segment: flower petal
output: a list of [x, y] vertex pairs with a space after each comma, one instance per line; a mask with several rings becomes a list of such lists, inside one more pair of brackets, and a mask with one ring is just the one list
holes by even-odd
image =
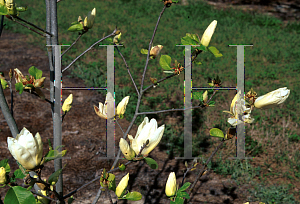
[[149, 142], [148, 146], [145, 147], [142, 152], [143, 155], [148, 154], [156, 147], [161, 140], [162, 137], [164, 132], [165, 126], [166, 125], [163, 125], [159, 127], [151, 137], [149, 140]]

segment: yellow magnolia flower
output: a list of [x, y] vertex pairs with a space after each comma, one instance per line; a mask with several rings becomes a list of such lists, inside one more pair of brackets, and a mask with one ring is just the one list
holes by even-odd
[[158, 128], [157, 127], [157, 121], [153, 118], [149, 123], [149, 121], [148, 117], [145, 117], [143, 122], [139, 125], [137, 133], [134, 139], [131, 135], [128, 135], [129, 141], [130, 139], [130, 144], [131, 148], [135, 151], [136, 154], [139, 154], [140, 150], [145, 143], [147, 144], [145, 148], [142, 150], [141, 154], [144, 155], [148, 154], [157, 146], [161, 139], [162, 138], [165, 127], [165, 125], [163, 125]]
[[91, 29], [93, 26], [95, 18], [96, 12], [96, 8], [94, 8], [85, 19], [83, 25], [85, 27], [89, 29]]
[[257, 108], [262, 109], [266, 109], [270, 108], [275, 107], [283, 103], [288, 97], [290, 93], [290, 90], [285, 87], [284, 88], [280, 88], [257, 98], [254, 103], [254, 106]]
[[210, 25], [207, 28], [202, 36], [200, 43], [206, 47], [208, 46], [211, 40], [212, 36], [214, 33], [215, 29], [217, 25], [217, 21], [215, 20], [213, 21], [212, 21]]
[[[251, 110], [251, 108], [245, 106], [245, 101], [241, 96], [241, 91], [239, 91], [239, 93], [235, 95], [234, 99], [232, 101], [230, 108], [230, 112], [228, 111], [222, 111], [225, 112], [229, 113], [233, 116], [229, 118], [228, 119], [228, 124], [229, 122], [232, 126], [236, 126], [244, 122], [249, 123], [251, 123], [255, 120], [250, 116]], [[242, 120], [238, 118], [239, 113], [240, 114], [242, 114]]]
[[[94, 105], [94, 109], [97, 115], [102, 118], [105, 119], [107, 119], [107, 102], [109, 98], [112, 99], [113, 99], [113, 97], [111, 93], [109, 91], [106, 97], [105, 103], [103, 105], [100, 101], [99, 103], [99, 107], [98, 107]], [[126, 96], [126, 97], [122, 99], [122, 101], [118, 104], [117, 109], [117, 115], [124, 114], [126, 109], [126, 105], [128, 104], [129, 96]]]
[[206, 90], [203, 94], [203, 102], [206, 103], [208, 99], [208, 92]]
[[6, 171], [4, 167], [0, 167], [0, 184], [5, 184], [7, 181], [6, 175]]
[[115, 192], [118, 197], [122, 197], [121, 196], [123, 192], [126, 188], [128, 186], [129, 174], [128, 172], [127, 175], [122, 178], [118, 185], [116, 189], [116, 192]]
[[150, 57], [154, 59], [155, 59], [158, 54], [159, 54], [163, 47], [162, 45], [158, 45], [156, 46], [151, 48], [150, 53]]
[[121, 33], [120, 33], [113, 38], [113, 43], [117, 44], [118, 46], [118, 44], [121, 39]]
[[64, 102], [62, 108], [62, 109], [65, 113], [70, 111], [70, 110], [72, 106], [73, 96], [71, 93]]
[[119, 144], [119, 146], [123, 154], [127, 160], [131, 160], [135, 157], [135, 153], [133, 149], [130, 147], [128, 143], [125, 139], [121, 138]]
[[117, 109], [117, 115], [123, 115], [125, 113], [126, 109], [126, 107], [128, 103], [130, 96], [126, 96], [126, 97], [122, 99], [122, 101], [118, 104]]
[[20, 134], [18, 134], [16, 138], [9, 137], [7, 138], [8, 148], [13, 157], [27, 170], [31, 170], [35, 168], [43, 163], [42, 159], [43, 155], [43, 145], [42, 140], [39, 133], [36, 133], [35, 138], [25, 127], [21, 130]]
[[165, 190], [165, 192], [168, 197], [173, 196], [175, 195], [176, 191], [176, 177], [174, 172], [171, 172], [169, 175], [166, 185]]

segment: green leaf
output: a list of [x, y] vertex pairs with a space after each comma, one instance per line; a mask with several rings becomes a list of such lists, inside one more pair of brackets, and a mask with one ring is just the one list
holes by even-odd
[[[186, 36], [182, 38], [181, 37], [181, 41], [182, 45], [197, 45], [199, 44], [197, 36], [194, 34], [192, 34], [186, 33]], [[196, 36], [196, 40], [194, 39], [194, 35]]]
[[207, 104], [212, 107], [215, 106], [215, 101], [211, 101]]
[[193, 99], [203, 101], [203, 91], [199, 92], [194, 92], [192, 95]]
[[5, 80], [1, 78], [1, 83], [3, 91], [5, 88], [6, 90], [7, 84], [6, 80]]
[[184, 197], [188, 199], [190, 199], [190, 197], [188, 193], [186, 192], [179, 192], [178, 191], [177, 196], [183, 198]]
[[108, 185], [109, 190], [116, 191], [116, 190], [115, 175], [110, 173], [109, 174], [108, 179], [106, 180], [110, 181]]
[[0, 4], [0, 15], [8, 15], [8, 11], [6, 7]]
[[6, 166], [8, 163], [8, 159], [4, 159], [0, 161], [0, 167], [6, 167]]
[[30, 75], [31, 75], [36, 79], [40, 79], [42, 76], [42, 70], [40, 70], [37, 68], [33, 66], [31, 67], [30, 67], [28, 71]]
[[129, 193], [125, 195], [125, 199], [135, 201], [141, 200], [142, 198], [142, 194], [138, 192], [134, 191], [135, 192], [129, 192]]
[[176, 198], [175, 202], [171, 202], [173, 201], [169, 202], [171, 203], [174, 204], [172, 203], [177, 204], [183, 204], [184, 203], [184, 199], [180, 197], [176, 197]]
[[215, 57], [222, 57], [223, 56], [216, 47], [211, 46], [211, 47], [208, 48], [209, 51], [213, 54], [214, 54]]
[[152, 169], [157, 169], [158, 167], [158, 166], [157, 162], [153, 159], [149, 157], [146, 157], [144, 158], [146, 162], [150, 167]]
[[189, 182], [188, 182], [184, 183], [184, 185], [177, 191], [184, 191], [192, 184]]
[[48, 180], [48, 182], [52, 185], [56, 184], [56, 183], [58, 180], [60, 174], [62, 173], [62, 169], [60, 169], [58, 170], [51, 175]]
[[62, 157], [66, 154], [67, 150], [64, 150], [60, 152], [57, 150], [50, 150], [45, 156], [45, 163], [49, 161], [53, 160], [57, 158], [61, 158]]
[[35, 198], [31, 192], [26, 190], [26, 189], [19, 186], [14, 186], [8, 190], [4, 200], [4, 204], [36, 204], [36, 202]]
[[216, 137], [224, 138], [224, 134], [223, 133], [220, 129], [216, 128], [212, 128], [210, 131], [210, 135]]
[[170, 66], [171, 62], [171, 57], [167, 55], [162, 55], [160, 58], [160, 59], [159, 63], [161, 67], [165, 70], [172, 70]]
[[186, 36], [188, 36], [193, 40], [198, 43], [200, 43], [198, 36], [195, 34], [186, 33]]
[[73, 32], [78, 31], [82, 31], [83, 29], [83, 25], [82, 24], [78, 22], [79, 23], [75, 24], [68, 28], [68, 31]]
[[20, 83], [16, 83], [15, 86], [16, 91], [19, 91], [19, 94], [22, 94], [24, 87], [23, 89], [23, 85], [22, 82], [18, 82]]
[[141, 53], [144, 54], [148, 54], [148, 50], [146, 49], [141, 49]]
[[18, 169], [14, 171], [14, 177], [16, 178], [23, 179], [25, 176], [20, 169]]

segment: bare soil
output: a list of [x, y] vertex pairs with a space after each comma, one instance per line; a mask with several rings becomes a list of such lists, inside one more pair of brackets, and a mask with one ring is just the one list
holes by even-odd
[[[100, 159], [100, 157], [105, 157], [106, 147], [106, 121], [98, 117], [94, 111], [93, 105], [98, 105], [99, 102], [104, 102], [105, 96], [95, 91], [87, 90], [64, 90], [62, 94], [63, 102], [72, 92], [74, 99], [72, 109], [64, 119], [62, 126], [62, 132], [64, 148], [68, 150], [66, 157], [63, 161], [63, 165], [66, 165], [63, 171], [64, 185], [64, 194], [71, 192], [85, 183], [93, 179], [101, 173], [100, 169], [104, 168], [109, 169], [113, 162], [112, 160]], [[141, 192], [143, 196], [142, 201], [137, 203], [168, 203], [164, 190], [166, 181], [170, 172], [175, 171], [178, 183], [182, 179], [184, 166], [182, 161], [173, 159], [169, 159], [166, 153], [155, 148], [151, 155], [158, 163], [159, 167], [158, 170], [152, 170], [142, 162], [133, 164], [127, 168], [125, 172], [115, 172], [117, 184], [123, 176], [129, 171], [130, 177], [128, 190]], [[43, 50], [27, 44], [27, 37], [24, 35], [12, 33], [5, 30], [2, 34], [0, 42], [0, 71], [4, 72], [6, 78], [10, 69], [18, 68], [23, 74], [27, 75], [29, 67], [34, 66], [42, 70], [45, 77], [45, 87], [49, 88], [49, 82], [50, 76], [48, 68], [48, 58]], [[44, 153], [48, 151], [47, 142], [48, 138], [53, 142], [53, 125], [50, 104], [34, 95], [25, 92], [20, 95], [14, 91], [14, 117], [20, 132], [24, 126], [35, 135], [39, 131], [44, 143]], [[208, 172], [201, 180], [196, 187], [196, 192], [189, 202], [194, 204], [199, 203], [230, 203], [239, 204], [247, 202], [248, 189], [252, 187], [249, 185], [238, 185], [230, 179], [223, 176], [218, 175], [213, 172]], [[7, 138], [12, 136], [9, 128], [1, 111], [0, 116], [0, 160], [8, 158], [12, 171], [16, 170], [18, 167], [7, 148]], [[100, 185], [98, 180], [75, 194], [75, 203], [92, 203]], [[257, 6], [261, 9], [263, 13], [269, 12], [266, 7], [271, 5], [250, 4], [249, 6], [246, 1], [224, 2], [216, 2], [210, 1], [210, 3], [221, 9], [239, 5], [252, 7], [253, 9]], [[71, 73], [67, 70], [63, 77], [63, 87], [85, 87], [84, 81], [78, 78], [71, 78], [65, 77]], [[48, 178], [54, 171], [53, 163], [49, 162], [45, 166], [42, 173], [43, 178]], [[117, 153], [119, 140], [122, 133], [119, 128], [116, 128], [115, 137], [116, 145], [115, 152]], [[9, 89], [4, 90], [6, 99], [10, 107], [11, 100]], [[125, 119], [118, 121], [125, 130], [128, 126], [129, 122]], [[193, 172], [188, 174], [187, 181], [193, 182], [196, 176]], [[0, 188], [0, 194], [3, 201], [7, 188]], [[134, 126], [129, 134], [135, 135], [138, 127]], [[107, 203], [105, 197], [101, 196], [98, 203]], [[49, 100], [49, 91], [43, 89], [45, 95]], [[131, 201], [121, 201], [117, 203], [134, 203]], [[286, 14], [285, 19], [291, 18]], [[293, 1], [292, 3], [299, 3], [298, 1]], [[278, 12], [275, 15], [281, 16]], [[121, 159], [120, 163], [125, 163]], [[290, 0], [285, 3], [291, 3]]]

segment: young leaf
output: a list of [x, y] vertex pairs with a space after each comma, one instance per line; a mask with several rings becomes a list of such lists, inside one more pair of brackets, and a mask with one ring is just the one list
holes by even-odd
[[223, 56], [216, 47], [211, 46], [211, 47], [208, 48], [211, 53], [214, 54], [215, 57], [222, 57]]
[[158, 165], [156, 161], [151, 158], [147, 157], [144, 158], [146, 162], [150, 167], [152, 169], [157, 169], [158, 167]]
[[135, 191], [133, 192], [129, 192], [129, 193], [125, 195], [125, 199], [135, 201], [141, 200], [142, 198], [142, 197], [141, 193]]
[[52, 185], [56, 184], [56, 183], [58, 180], [59, 176], [62, 172], [62, 169], [60, 169], [58, 170], [51, 175], [50, 176], [48, 180], [48, 182]]
[[20, 83], [16, 83], [15, 86], [16, 91], [19, 91], [19, 94], [22, 94], [23, 90], [23, 86], [22, 82], [18, 82]]
[[199, 92], [195, 92], [192, 94], [193, 98], [193, 99], [197, 100], [201, 100], [202, 102], [203, 98], [203, 91]]
[[184, 183], [184, 185], [177, 191], [184, 191], [192, 184], [189, 182], [188, 182]]
[[146, 49], [141, 49], [141, 53], [144, 54], [148, 54], [148, 50]]
[[216, 137], [224, 138], [224, 134], [223, 133], [220, 129], [216, 128], [212, 128], [210, 131], [210, 135]]
[[7, 84], [6, 80], [5, 80], [1, 78], [0, 80], [1, 80], [2, 89], [4, 90], [5, 88], [6, 90]]
[[171, 62], [171, 57], [167, 55], [162, 55], [160, 58], [160, 59], [159, 63], [161, 67], [165, 70], [172, 70], [170, 66]]
[[78, 31], [82, 31], [83, 29], [83, 25], [82, 24], [78, 22], [79, 23], [75, 24], [68, 28], [68, 31], [73, 32]]
[[23, 179], [25, 176], [20, 169], [18, 169], [14, 171], [14, 177], [16, 178]]
[[30, 67], [28, 71], [30, 75], [31, 75], [36, 79], [40, 79], [42, 76], [42, 70], [37, 69], [37, 68], [33, 66], [31, 67]]
[[184, 197], [188, 199], [190, 199], [190, 197], [188, 193], [186, 192], [179, 192], [178, 191], [177, 196], [183, 198]]
[[116, 190], [115, 175], [110, 173], [109, 174], [108, 179], [106, 180], [110, 181], [108, 185], [108, 188], [113, 191], [117, 191]]

